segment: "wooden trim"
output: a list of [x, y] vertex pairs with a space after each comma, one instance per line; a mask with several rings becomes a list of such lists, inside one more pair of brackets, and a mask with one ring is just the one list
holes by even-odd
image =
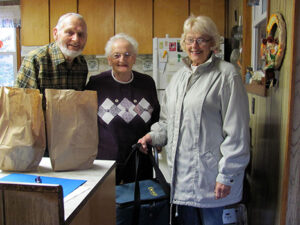
[[18, 71], [21, 65], [21, 44], [20, 40], [21, 42], [20, 38], [21, 36], [19, 35], [21, 35], [20, 31], [20, 27], [17, 27], [16, 30], [16, 46], [17, 62], [17, 71]]
[[268, 0], [267, 5], [268, 3], [267, 8], [267, 20], [270, 16], [270, 8], [271, 0]]
[[13, 5], [11, 6], [15, 5], [19, 5], [20, 4], [20, 0], [10, 0], [8, 1], [2, 1], [0, 2], [0, 6], [8, 6]]
[[289, 180], [290, 182], [290, 153], [293, 131], [294, 107], [295, 85], [296, 64], [297, 50], [296, 52], [297, 46], [297, 29], [299, 29], [300, 23], [297, 19], [297, 15], [300, 13], [299, 9], [300, 5], [299, 1], [294, 1], [294, 5], [293, 10], [294, 8], [292, 19], [293, 22], [291, 31], [292, 35], [291, 48], [293, 52], [292, 53], [290, 66], [291, 68], [291, 77], [289, 85], [289, 89], [290, 91], [289, 96], [288, 111], [287, 132], [286, 139], [285, 154], [284, 169], [283, 173], [282, 192], [281, 198], [280, 221], [280, 225], [284, 225], [286, 224], [288, 204]]
[[0, 191], [0, 225], [5, 225], [4, 209], [4, 193], [1, 189]]
[[247, 2], [249, 1], [247, 0], [243, 0], [243, 37], [242, 50], [243, 48], [242, 57], [242, 66], [241, 73], [243, 81], [244, 83], [245, 81], [246, 68], [251, 65], [251, 47], [252, 27], [252, 7], [249, 6]]

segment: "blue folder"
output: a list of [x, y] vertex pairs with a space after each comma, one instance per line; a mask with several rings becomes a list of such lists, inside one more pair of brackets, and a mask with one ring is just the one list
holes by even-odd
[[63, 197], [65, 197], [76, 189], [80, 186], [86, 182], [86, 180], [72, 179], [59, 178], [53, 177], [42, 176], [23, 174], [18, 174], [15, 173], [8, 175], [0, 179], [0, 181], [16, 182], [21, 183], [37, 183], [37, 181], [44, 184], [58, 184], [62, 186], [63, 190]]

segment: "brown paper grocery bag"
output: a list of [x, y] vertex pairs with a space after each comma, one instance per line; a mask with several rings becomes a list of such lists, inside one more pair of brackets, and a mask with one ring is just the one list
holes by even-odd
[[97, 155], [98, 147], [97, 109], [97, 92], [93, 91], [58, 90], [52, 89], [45, 89], [46, 103], [46, 117], [47, 137], [49, 154], [53, 170], [58, 171], [71, 170], [86, 169], [91, 167]]
[[38, 89], [29, 89], [6, 87], [0, 87], [0, 170], [17, 171], [28, 171], [37, 169], [38, 166], [44, 154], [46, 143], [44, 117], [42, 107], [42, 96]]

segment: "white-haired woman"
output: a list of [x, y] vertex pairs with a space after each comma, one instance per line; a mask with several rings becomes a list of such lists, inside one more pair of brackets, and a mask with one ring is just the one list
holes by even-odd
[[249, 118], [247, 94], [244, 89], [241, 77], [233, 65], [216, 57], [214, 53], [219, 47], [219, 35], [215, 24], [210, 18], [203, 16], [191, 16], [185, 21], [181, 41], [181, 46], [188, 56], [184, 61], [185, 65], [175, 74], [166, 90], [165, 96], [161, 106], [160, 120], [151, 127], [151, 131], [139, 140], [142, 145], [141, 151], [147, 152], [147, 143], [157, 146], [166, 146], [169, 164], [172, 172], [171, 181], [171, 203], [177, 206], [180, 224], [191, 225], [218, 225], [223, 224], [222, 217], [223, 210], [225, 206], [241, 201], [244, 172], [249, 160]]
[[[91, 77], [87, 85], [86, 89], [97, 90], [98, 94], [98, 102], [99, 106], [98, 115], [99, 139], [98, 152], [97, 159], [117, 160], [116, 177], [116, 184], [129, 182], [133, 182], [135, 178], [135, 163], [133, 156], [124, 169], [124, 162], [131, 150], [131, 146], [137, 142], [139, 138], [149, 132], [152, 124], [158, 121], [160, 109], [154, 81], [151, 76], [131, 70], [135, 62], [138, 50], [138, 44], [135, 39], [125, 34], [121, 33], [110, 38], [105, 47], [105, 53], [112, 70], [107, 71], [95, 76]], [[148, 158], [142, 155], [140, 159], [143, 166], [139, 171], [139, 180], [152, 178], [152, 169], [151, 164]]]

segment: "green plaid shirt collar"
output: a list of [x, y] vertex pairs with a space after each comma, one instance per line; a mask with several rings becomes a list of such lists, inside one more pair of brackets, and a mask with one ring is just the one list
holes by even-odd
[[51, 56], [53, 64], [56, 66], [57, 66], [62, 63], [66, 61], [66, 60], [62, 52], [58, 46], [56, 42], [55, 41], [49, 49], [49, 52]]

